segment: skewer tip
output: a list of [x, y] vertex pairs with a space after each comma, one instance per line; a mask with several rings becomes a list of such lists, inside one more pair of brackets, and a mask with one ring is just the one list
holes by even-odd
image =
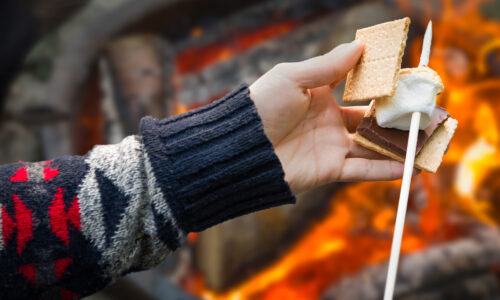
[[422, 66], [427, 66], [429, 61], [430, 51], [432, 39], [432, 20], [430, 20], [428, 24], [425, 32], [422, 46], [422, 50], [420, 60], [419, 67]]

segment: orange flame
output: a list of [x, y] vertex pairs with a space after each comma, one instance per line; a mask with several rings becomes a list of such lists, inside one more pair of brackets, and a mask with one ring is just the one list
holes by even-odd
[[180, 101], [175, 101], [174, 104], [174, 110], [172, 114], [173, 115], [177, 115], [185, 113], [189, 111], [190, 109]]
[[[247, 32], [232, 38], [210, 44], [188, 49], [178, 55], [176, 61], [177, 71], [181, 74], [198, 71], [214, 63], [222, 61], [227, 59], [235, 54], [239, 53], [262, 41], [277, 37], [286, 33], [298, 25], [299, 21], [287, 21], [280, 23], [272, 24], [260, 29]], [[198, 38], [203, 34], [201, 28], [195, 28], [192, 32], [192, 36]]]
[[[334, 281], [347, 274], [352, 274], [364, 266], [386, 260], [390, 252], [391, 240], [400, 181], [385, 183], [363, 183], [352, 185], [344, 189], [335, 196], [329, 217], [319, 223], [282, 258], [273, 266], [226, 294], [216, 294], [205, 290], [200, 294], [206, 299], [317, 299], [322, 291]], [[455, 231], [442, 223], [443, 209], [436, 198], [430, 198], [427, 207], [419, 213], [425, 217], [407, 226], [402, 245], [402, 252], [407, 253], [420, 249], [428, 245], [428, 238], [439, 237], [439, 240], [448, 240], [456, 235]], [[425, 185], [424, 179], [420, 184]], [[429, 223], [429, 219], [436, 220]]]

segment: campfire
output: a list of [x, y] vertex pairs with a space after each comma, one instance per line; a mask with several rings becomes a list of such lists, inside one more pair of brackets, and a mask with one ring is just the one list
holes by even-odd
[[[499, 149], [500, 119], [500, 108], [497, 102], [500, 95], [499, 63], [500, 50], [500, 23], [486, 20], [479, 12], [480, 1], [468, 1], [458, 4], [453, 1], [443, 1], [441, 15], [433, 18], [435, 34], [430, 66], [440, 74], [445, 85], [445, 93], [438, 97], [438, 105], [445, 107], [460, 123], [440, 171], [435, 175], [423, 173], [413, 179], [407, 222], [402, 245], [403, 257], [471, 237], [488, 228], [495, 228], [499, 221], [500, 202], [498, 197], [500, 157]], [[398, 195], [401, 181], [389, 182], [374, 182], [349, 184], [333, 195], [327, 216], [311, 228], [291, 249], [272, 265], [226, 292], [215, 292], [204, 286], [202, 274], [198, 283], [190, 286], [192, 292], [206, 299], [319, 299], [329, 287], [333, 286], [345, 276], [354, 276], [367, 266], [384, 263], [389, 256]], [[413, 66], [418, 65], [422, 36], [414, 36], [409, 42], [410, 48], [408, 65]], [[412, 6], [399, 0], [402, 12], [412, 15]], [[424, 24], [431, 17], [429, 13], [413, 20]]]
[[[446, 90], [436, 100], [460, 123], [437, 175], [421, 173], [412, 182], [395, 297], [401, 299], [430, 295], [436, 298], [488, 299], [500, 296], [500, 118], [500, 23], [489, 16], [491, 2], [476, 0], [421, 1], [417, 0], [352, 1], [308, 0], [238, 0], [219, 11], [226, 1], [216, 0], [220, 7], [207, 7], [200, 13], [201, 0], [181, 1], [159, 0], [155, 1], [133, 1], [101, 16], [79, 36], [73, 37], [54, 65], [54, 74], [44, 97], [51, 100], [46, 109], [56, 112], [63, 124], [41, 120], [43, 159], [73, 152], [81, 155], [97, 144], [118, 142], [126, 135], [136, 133], [140, 118], [145, 114], [160, 117], [182, 113], [209, 103], [223, 95], [242, 82], [250, 83], [279, 62], [301, 60], [324, 53], [338, 44], [352, 40], [356, 29], [406, 16], [413, 18], [402, 67], [417, 67], [425, 25], [431, 18], [435, 28], [429, 65], [442, 77]], [[380, 299], [383, 291], [401, 181], [387, 182], [337, 183], [300, 195], [297, 205], [276, 208], [235, 219], [198, 234], [189, 234], [187, 245], [171, 254], [168, 268], [152, 271], [157, 278], [167, 278], [196, 297], [212, 300], [323, 299]], [[340, 98], [341, 88], [333, 93]]]

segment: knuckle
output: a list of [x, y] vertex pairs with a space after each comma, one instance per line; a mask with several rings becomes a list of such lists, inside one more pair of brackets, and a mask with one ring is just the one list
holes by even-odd
[[340, 79], [343, 75], [339, 70], [340, 69], [336, 66], [334, 66], [334, 67], [330, 69], [331, 77], [335, 79], [336, 80]]
[[292, 63], [287, 62], [283, 62], [278, 64], [273, 68], [276, 72], [285, 74], [290, 70]]

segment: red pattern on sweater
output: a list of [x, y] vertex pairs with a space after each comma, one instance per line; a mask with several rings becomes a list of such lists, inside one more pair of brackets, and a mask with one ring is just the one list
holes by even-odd
[[73, 261], [72, 258], [63, 258], [55, 261], [54, 260], [55, 273], [57, 278], [60, 279], [62, 276], [66, 271], [68, 267], [72, 262]]
[[27, 169], [25, 166], [20, 168], [14, 173], [14, 175], [10, 177], [10, 181], [13, 182], [26, 182], [28, 179], [28, 174]]
[[33, 238], [32, 219], [32, 213], [30, 209], [22, 202], [18, 195], [14, 194], [13, 197], [15, 214], [17, 231], [17, 253], [21, 254], [25, 247], [27, 242]]
[[79, 200], [77, 196], [74, 196], [74, 200], [75, 201], [71, 202], [71, 205], [68, 209], [68, 218], [71, 223], [80, 231], [81, 231], [80, 211]]
[[57, 169], [53, 169], [49, 167], [45, 167], [43, 171], [44, 175], [44, 180], [47, 181], [59, 175], [59, 171]]
[[78, 294], [74, 293], [71, 291], [65, 289], [61, 289], [61, 295], [62, 299], [67, 300], [72, 300], [79, 299], [82, 297]]
[[36, 284], [36, 273], [35, 266], [32, 264], [29, 264], [21, 266], [18, 268], [18, 272], [23, 275], [26, 279], [28, 281], [34, 284]]
[[52, 232], [62, 241], [67, 245], [69, 245], [68, 220], [76, 228], [80, 231], [81, 229], [80, 215], [78, 199], [77, 197], [74, 197], [74, 201], [72, 201], [67, 213], [63, 197], [64, 197], [62, 188], [58, 188], [53, 200], [52, 199], [51, 204], [48, 208], [49, 212], [50, 224]]
[[14, 220], [9, 216], [5, 207], [3, 207], [2, 210], [2, 226], [3, 244], [6, 245], [8, 240], [12, 234], [15, 228], [16, 224]]
[[21, 254], [25, 247], [27, 242], [33, 238], [32, 219], [32, 212], [22, 201], [17, 194], [12, 195], [14, 204], [14, 209], [15, 217], [13, 218], [10, 216], [5, 208], [3, 208], [1, 213], [3, 230], [2, 228], [3, 241], [6, 246], [7, 244], [15, 229], [17, 229], [17, 253]]
[[43, 165], [47, 165], [53, 162], [55, 160], [51, 159], [53, 160], [50, 160], [43, 162]]

